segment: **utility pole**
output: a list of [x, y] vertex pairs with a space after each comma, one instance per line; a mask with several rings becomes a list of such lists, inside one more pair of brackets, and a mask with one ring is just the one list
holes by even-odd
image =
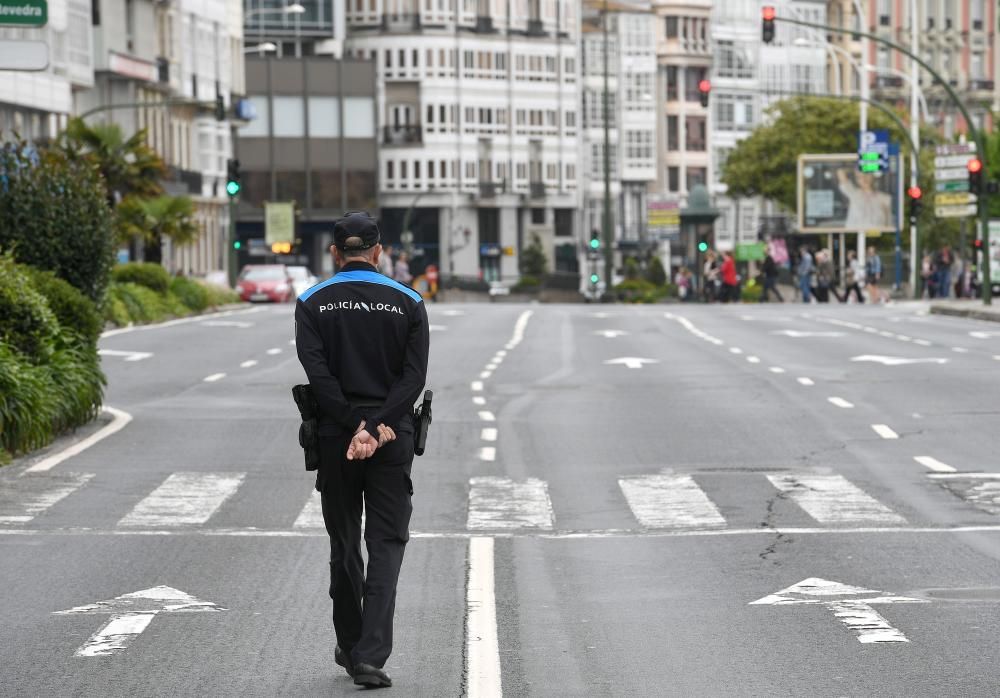
[[603, 227], [605, 266], [604, 272], [606, 293], [611, 291], [613, 267], [613, 223], [611, 205], [611, 168], [610, 145], [610, 120], [611, 116], [609, 82], [609, 55], [608, 0], [604, 0], [603, 19], [603, 102], [604, 148], [603, 156], [604, 168], [604, 206]]
[[[870, 96], [870, 88], [868, 71], [869, 53], [869, 41], [866, 35], [862, 33], [861, 44], [862, 57], [860, 69], [860, 87], [862, 100], [859, 109], [859, 134], [868, 131], [868, 100]], [[867, 16], [864, 0], [853, 0], [853, 6], [858, 18], [859, 29], [867, 30]], [[863, 269], [866, 264], [866, 236], [865, 231], [858, 231], [857, 246], [857, 257]]]
[[[919, 130], [918, 89], [918, 65], [911, 57], [910, 64], [911, 79], [910, 120], [910, 134], [912, 143], [917, 147], [911, 147], [910, 178], [910, 187], [918, 187]], [[917, 283], [917, 269], [919, 249], [918, 240], [918, 227], [916, 217], [912, 217], [910, 231], [910, 287], [914, 298], [920, 298], [920, 290]], [[914, 55], [918, 54], [919, 46], [917, 23], [917, 0], [910, 0], [909, 5], [911, 35], [910, 40], [910, 52]]]

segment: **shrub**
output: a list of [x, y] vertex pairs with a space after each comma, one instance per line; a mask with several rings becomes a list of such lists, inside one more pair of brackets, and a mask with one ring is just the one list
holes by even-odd
[[30, 284], [28, 276], [21, 265], [17, 265], [9, 255], [0, 256], [0, 340], [33, 361], [42, 362], [46, 360], [59, 331], [58, 321], [50, 309], [43, 295]]
[[147, 287], [132, 283], [119, 283], [115, 282], [109, 287], [108, 302], [114, 304], [118, 300], [129, 318], [128, 322], [141, 323], [156, 322], [165, 319], [170, 312], [166, 296], [162, 296]]
[[166, 295], [170, 287], [171, 279], [166, 270], [160, 264], [150, 263], [132, 262], [113, 267], [111, 272], [112, 280], [118, 283], [130, 283], [137, 284], [161, 294]]
[[637, 280], [640, 279], [640, 269], [638, 261], [633, 257], [627, 257], [624, 262], [624, 276], [627, 281]]
[[212, 305], [210, 290], [203, 284], [185, 277], [176, 277], [170, 280], [170, 293], [174, 296], [187, 308], [194, 311], [201, 311]]
[[542, 277], [546, 272], [548, 262], [543, 245], [542, 241], [537, 233], [533, 233], [531, 243], [522, 251], [521, 258], [521, 269], [523, 274], [530, 277]]
[[752, 280], [741, 288], [741, 300], [744, 302], [755, 303], [760, 302], [762, 294], [763, 287]]
[[646, 279], [655, 286], [664, 286], [667, 282], [667, 274], [661, 261], [658, 256], [653, 256], [648, 265], [646, 271]]
[[82, 340], [91, 345], [95, 344], [102, 329], [103, 321], [95, 305], [78, 290], [67, 282], [57, 277], [51, 272], [25, 267], [33, 287], [43, 295], [63, 330], [75, 332]]
[[240, 297], [236, 292], [227, 288], [223, 288], [210, 284], [202, 284], [208, 293], [209, 303], [209, 307], [211, 307], [240, 302]]
[[38, 151], [33, 147], [22, 143], [0, 147], [0, 248], [12, 251], [16, 261], [51, 271], [78, 289], [96, 303], [102, 298], [114, 258], [112, 217], [103, 183], [95, 168], [84, 162], [71, 160], [61, 151]]
[[515, 292], [536, 292], [540, 290], [541, 286], [541, 280], [535, 276], [523, 275], [519, 280], [512, 288], [511, 290]]

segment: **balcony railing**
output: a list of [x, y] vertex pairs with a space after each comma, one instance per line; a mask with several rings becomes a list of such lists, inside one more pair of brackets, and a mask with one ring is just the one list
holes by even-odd
[[876, 77], [876, 87], [895, 88], [899, 88], [903, 86], [903, 78], [899, 76], [889, 75], [880, 75]]
[[492, 16], [483, 16], [481, 15], [476, 17], [475, 31], [478, 33], [494, 33], [495, 31]]
[[421, 29], [421, 19], [419, 14], [399, 13], [387, 13], [382, 15], [382, 29], [386, 31], [402, 31], [417, 30]]
[[992, 91], [994, 88], [994, 81], [985, 79], [972, 79], [969, 83], [969, 90], [974, 91]]
[[422, 126], [418, 124], [412, 125], [384, 126], [383, 131], [383, 145], [397, 145], [418, 144], [422, 143]]
[[533, 181], [529, 183], [529, 194], [531, 199], [541, 199], [545, 197], [546, 193], [546, 187], [543, 181]]

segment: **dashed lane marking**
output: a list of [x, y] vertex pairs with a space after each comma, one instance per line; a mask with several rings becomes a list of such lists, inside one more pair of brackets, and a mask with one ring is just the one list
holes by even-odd
[[729, 349], [730, 353], [738, 355], [743, 353], [742, 349], [738, 347], [730, 347]]
[[758, 364], [762, 361], [759, 357], [755, 356], [749, 356], [745, 359], [750, 363], [754, 364]]
[[483, 381], [473, 381], [470, 385], [471, 390], [477, 392], [483, 390]]
[[480, 396], [474, 396], [473, 399], [473, 403], [477, 406], [483, 406], [486, 404], [486, 400], [484, 397]]
[[494, 442], [497, 440], [498, 432], [497, 428], [490, 428], [489, 427], [481, 429], [481, 440], [490, 442]]
[[770, 366], [769, 371], [776, 374], [783, 374], [787, 371], [784, 368], [780, 367], [771, 367]]
[[250, 368], [258, 364], [258, 360], [246, 360], [240, 364], [241, 369], [242, 368]]
[[479, 411], [478, 413], [479, 419], [483, 421], [492, 422], [496, 419], [494, 414], [490, 411]]
[[955, 468], [929, 456], [915, 456], [914, 460], [918, 463], [937, 473], [950, 473], [957, 472]]
[[280, 348], [274, 347], [276, 348], [267, 349], [266, 354], [271, 355], [276, 355], [281, 354], [283, 350]]
[[849, 409], [855, 407], [852, 403], [840, 397], [834, 396], [827, 398], [830, 403], [840, 408]]
[[898, 434], [885, 424], [874, 424], [870, 426], [882, 439], [897, 439], [899, 438]]
[[489, 446], [485, 447], [481, 447], [478, 455], [479, 459], [487, 462], [491, 462], [495, 461], [496, 457], [496, 451], [495, 447]]
[[798, 383], [804, 386], [811, 386], [815, 385], [814, 381], [807, 377], [800, 377], [796, 379]]
[[217, 373], [204, 377], [203, 382], [209, 383], [216, 382], [226, 377], [227, 374], [223, 372], [224, 373]]
[[487, 370], [480, 373], [480, 378], [485, 380], [489, 378], [492, 374], [492, 372], [488, 370]]

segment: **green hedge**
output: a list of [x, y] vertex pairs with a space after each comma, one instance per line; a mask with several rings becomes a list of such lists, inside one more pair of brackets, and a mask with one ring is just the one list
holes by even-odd
[[57, 277], [53, 273], [26, 267], [32, 286], [43, 295], [62, 329], [75, 332], [86, 342], [92, 345], [96, 343], [103, 326], [103, 319], [94, 304], [79, 291], [67, 282]]
[[186, 277], [176, 277], [170, 281], [169, 292], [177, 298], [184, 306], [193, 311], [202, 311], [212, 305], [212, 298], [209, 289], [203, 284]]
[[44, 362], [52, 348], [59, 331], [59, 325], [44, 296], [33, 287], [28, 274], [22, 266], [15, 263], [9, 255], [0, 256], [0, 340], [33, 361]]
[[172, 279], [168, 278], [168, 291], [159, 293], [140, 283], [113, 281], [109, 286], [104, 306], [104, 318], [106, 322], [119, 326], [157, 322], [174, 317], [182, 317], [224, 304], [239, 302], [239, 297], [235, 292], [185, 277], [177, 277]]
[[170, 290], [171, 280], [167, 270], [157, 263], [132, 262], [115, 266], [112, 270], [111, 275], [112, 281], [120, 284], [127, 283], [138, 284], [154, 291], [159, 294], [166, 294]]

